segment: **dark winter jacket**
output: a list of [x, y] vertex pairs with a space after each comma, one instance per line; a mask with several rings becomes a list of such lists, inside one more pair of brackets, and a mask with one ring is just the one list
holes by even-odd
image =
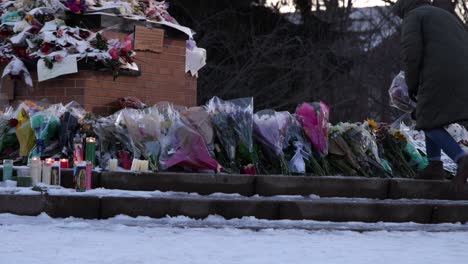
[[402, 30], [402, 56], [405, 73], [410, 95], [417, 98], [416, 120], [418, 129], [428, 129], [441, 127], [449, 124], [468, 120], [468, 34], [456, 18], [447, 11], [431, 6], [427, 0], [399, 0], [392, 10], [403, 19]]

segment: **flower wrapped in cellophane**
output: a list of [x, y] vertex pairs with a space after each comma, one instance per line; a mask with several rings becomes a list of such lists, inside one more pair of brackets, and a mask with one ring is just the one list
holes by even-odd
[[80, 127], [80, 120], [82, 120], [86, 114], [85, 110], [77, 103], [73, 101], [65, 106], [65, 111], [60, 118], [59, 140], [62, 153], [62, 156], [68, 158], [73, 156], [73, 140], [75, 136], [79, 131]]
[[160, 137], [160, 128], [161, 122], [159, 112], [156, 107], [151, 107], [143, 110], [127, 109], [122, 110], [122, 115], [130, 138], [131, 138], [133, 146], [133, 154], [134, 158], [139, 159], [142, 157], [149, 161], [149, 168], [153, 171], [158, 171], [159, 169], [158, 163], [161, 146], [158, 140]]
[[289, 169], [292, 174], [302, 174], [306, 173], [314, 175], [324, 176], [329, 174], [319, 163], [320, 158], [317, 152], [313, 150], [311, 144], [305, 135], [304, 130], [297, 116], [288, 114], [286, 129], [285, 147], [284, 151], [286, 158], [289, 162]]
[[[288, 162], [287, 163], [283, 149], [285, 148], [287, 128], [289, 113], [287, 112], [277, 112], [273, 110], [263, 110], [254, 114], [254, 134], [255, 138], [260, 144], [264, 153], [265, 153], [268, 158], [267, 164], [273, 165], [272, 171], [267, 173], [280, 173], [284, 175], [289, 175], [290, 173]], [[275, 165], [279, 165], [279, 169], [275, 169]]]
[[46, 110], [45, 110], [34, 113], [30, 117], [31, 128], [33, 129], [35, 137], [35, 145], [29, 154], [29, 158], [36, 157], [49, 156], [53, 156], [60, 152], [60, 147], [58, 139], [60, 123], [59, 118], [66, 110], [62, 104], [50, 105]]
[[252, 174], [256, 174], [256, 163], [257, 157], [254, 149], [253, 138], [253, 98], [245, 98], [227, 101], [224, 101], [217, 97], [213, 97], [207, 104], [207, 110], [211, 117], [212, 122], [214, 126], [216, 134], [217, 146], [215, 144], [216, 157], [229, 171], [235, 173]]
[[101, 168], [108, 168], [110, 158], [118, 159], [120, 167], [127, 170], [131, 169], [133, 148], [132, 141], [125, 126], [123, 119], [122, 113], [121, 111], [107, 117], [102, 117], [97, 119], [93, 128], [98, 140], [98, 147], [100, 155], [98, 155], [98, 160]]
[[329, 111], [329, 107], [325, 103], [321, 102], [315, 102], [313, 103], [303, 103], [296, 108], [296, 113], [304, 129], [305, 133], [311, 142], [315, 150], [323, 157], [328, 154], [328, 129]]
[[376, 177], [391, 177], [391, 172], [385, 161], [380, 160], [378, 147], [374, 137], [372, 135], [362, 124], [356, 124], [342, 123], [338, 125], [343, 138], [349, 146], [355, 158], [359, 164], [361, 176]]
[[15, 117], [14, 111], [12, 107], [8, 107], [5, 112], [0, 114], [0, 159], [10, 159], [18, 157], [18, 151], [19, 143], [16, 136], [16, 127], [19, 121]]
[[159, 112], [161, 122], [160, 131], [160, 140], [161, 146], [160, 165], [162, 169], [166, 170], [172, 167], [177, 166], [187, 169], [198, 170], [210, 170], [218, 172], [222, 171], [222, 166], [214, 159], [210, 155], [203, 137], [194, 129], [189, 124], [188, 126], [189, 121], [184, 119], [180, 114], [170, 103], [156, 105]]
[[202, 107], [192, 107], [181, 111], [181, 114], [189, 123], [203, 138], [209, 151], [211, 156], [215, 158], [214, 145], [214, 130], [212, 122], [210, 116], [206, 110]]
[[413, 178], [416, 174], [415, 170], [414, 170], [409, 162], [411, 161], [411, 153], [413, 156], [413, 158], [418, 158], [413, 150], [409, 144], [407, 137], [400, 131], [391, 129], [387, 124], [379, 124], [375, 132], [377, 140], [377, 143], [383, 151], [383, 154], [387, 160], [389, 160], [392, 166], [393, 172], [393, 176]]

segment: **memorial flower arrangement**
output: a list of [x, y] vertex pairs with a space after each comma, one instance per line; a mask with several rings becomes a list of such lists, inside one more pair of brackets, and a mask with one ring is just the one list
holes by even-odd
[[134, 58], [136, 54], [132, 49], [133, 40], [128, 36], [122, 43], [117, 39], [106, 39], [103, 34], [107, 29], [94, 32], [71, 23], [70, 14], [83, 15], [95, 13], [106, 14], [113, 14], [117, 13], [129, 19], [140, 20], [146, 20], [153, 23], [164, 23], [164, 25], [178, 28], [178, 22], [167, 12], [168, 4], [163, 1], [133, 1], [77, 0], [20, 0], [0, 2], [1, 23], [0, 28], [0, 62], [12, 62], [4, 71], [3, 77], [8, 75], [13, 78], [24, 80], [31, 87], [32, 81], [28, 68], [23, 64], [37, 63], [39, 81], [45, 80], [50, 77], [46, 74], [54, 69], [54, 65], [59, 64], [62, 69], [66, 67], [70, 74], [76, 71], [78, 62], [91, 63], [96, 69], [107, 68], [116, 79], [123, 70], [139, 68], [134, 64]]
[[254, 148], [253, 137], [253, 98], [245, 98], [228, 101], [221, 100], [219, 97], [215, 97], [207, 103], [207, 110], [210, 115], [216, 134], [216, 140], [217, 142], [215, 146], [216, 156], [220, 161], [224, 167], [232, 172], [247, 174], [255, 174], [257, 158]]
[[[134, 159], [148, 160], [150, 171], [204, 171], [251, 174], [311, 175], [324, 176], [335, 175], [377, 177], [414, 177], [417, 171], [428, 165], [420, 145], [416, 142], [412, 132], [406, 128], [399, 130], [373, 120], [367, 120], [361, 123], [339, 123], [331, 126], [328, 122], [325, 104], [321, 103], [314, 104], [306, 103], [300, 104], [296, 115], [285, 111], [263, 110], [253, 113], [253, 98], [248, 98], [226, 101], [216, 97], [208, 101], [205, 107], [188, 108], [175, 106], [169, 103], [162, 103], [152, 106], [145, 106], [140, 109], [127, 108], [107, 117], [98, 117], [85, 112], [77, 103], [49, 105], [24, 101], [16, 109], [11, 108], [0, 116], [0, 153], [10, 159], [25, 163], [24, 156], [65, 158], [72, 159], [72, 138], [95, 137], [97, 144], [96, 158], [98, 167], [109, 169], [109, 159], [118, 159], [118, 165], [125, 170], [130, 170]], [[19, 151], [7, 152], [8, 146], [19, 146]]]

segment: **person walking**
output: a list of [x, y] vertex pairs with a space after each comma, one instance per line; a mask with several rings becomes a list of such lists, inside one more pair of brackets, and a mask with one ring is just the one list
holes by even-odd
[[403, 19], [401, 37], [403, 66], [410, 96], [417, 104], [415, 113], [416, 129], [424, 131], [426, 136], [426, 146], [429, 162], [429, 166], [418, 174], [418, 179], [444, 180], [443, 164], [441, 160], [441, 154], [442, 150], [453, 160], [458, 164], [458, 169], [453, 181], [457, 187], [463, 187], [468, 177], [468, 156], [444, 127], [451, 124], [468, 120], [468, 34], [462, 24], [449, 12], [431, 5], [429, 0], [398, 0], [393, 7], [393, 12]]

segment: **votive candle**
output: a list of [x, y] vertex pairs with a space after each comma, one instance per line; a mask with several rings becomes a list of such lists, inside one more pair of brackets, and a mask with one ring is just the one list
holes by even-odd
[[33, 157], [31, 160], [30, 165], [30, 170], [32, 181], [32, 185], [37, 185], [41, 180], [41, 165], [42, 167], [41, 159], [37, 157]]
[[117, 171], [118, 165], [118, 160], [116, 159], [110, 159], [109, 162], [109, 171]]
[[86, 190], [91, 190], [92, 186], [91, 187], [92, 179], [92, 165], [90, 161], [87, 161], [86, 166]]
[[140, 160], [140, 165], [139, 168], [140, 166], [139, 170], [142, 172], [146, 172], [149, 171], [149, 161], [147, 160]]
[[[50, 184], [53, 185], [60, 186], [61, 184], [61, 167], [59, 162], [55, 162], [52, 164], [51, 171], [51, 177]], [[68, 159], [67, 162], [68, 164]]]
[[60, 159], [60, 167], [61, 169], [65, 169], [69, 168], [69, 160], [67, 159]]
[[8, 159], [3, 161], [3, 180], [4, 182], [12, 180], [13, 170], [13, 160]]
[[93, 137], [89, 137], [87, 138], [86, 139], [86, 161], [90, 161], [92, 165], [93, 167], [95, 163], [95, 157], [96, 139]]
[[45, 184], [50, 185], [51, 181], [51, 172], [52, 162], [50, 162], [50, 159], [46, 159], [48, 160], [44, 161], [42, 168], [42, 182]]

